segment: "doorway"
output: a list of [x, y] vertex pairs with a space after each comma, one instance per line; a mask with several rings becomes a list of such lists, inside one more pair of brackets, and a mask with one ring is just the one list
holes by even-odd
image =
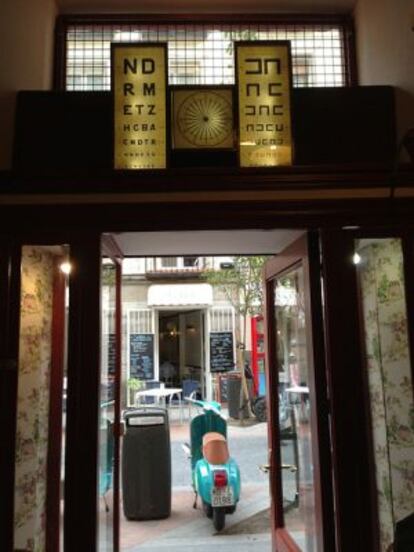
[[195, 309], [183, 310], [158, 310], [158, 346], [159, 368], [159, 380], [169, 387], [183, 388], [183, 398], [198, 390], [200, 398], [205, 396], [205, 338], [204, 334], [205, 324], [205, 311], [201, 309]]
[[[169, 272], [168, 279], [159, 267], [156, 272], [157, 283], [153, 285], [150, 281], [150, 291], [148, 292], [151, 297], [150, 305], [142, 303], [143, 299], [142, 293], [140, 291], [140, 310], [153, 309], [153, 314], [147, 311], [146, 318], [154, 321], [148, 326], [154, 330], [154, 348], [152, 355], [153, 368], [151, 372], [155, 381], [166, 387], [180, 388], [183, 381], [192, 380], [198, 383], [198, 390], [201, 397], [205, 397], [209, 386], [202, 374], [211, 375], [211, 393], [208, 398], [218, 399], [217, 389], [224, 391], [223, 396], [225, 402], [225, 390], [221, 384], [222, 374], [209, 374], [213, 365], [210, 357], [212, 340], [209, 330], [215, 329], [214, 344], [223, 345], [223, 332], [227, 327], [217, 325], [214, 329], [211, 326], [212, 314], [217, 305], [210, 305], [206, 308], [196, 304], [196, 299], [192, 299], [193, 306], [188, 307], [176, 300], [169, 298], [167, 302], [160, 289], [162, 278], [166, 279], [164, 288], [170, 293], [174, 286]], [[270, 414], [276, 420], [282, 410], [291, 413], [288, 422], [284, 419], [285, 425], [284, 446], [292, 448], [292, 454], [286, 453], [289, 457], [289, 462], [283, 457], [283, 464], [290, 464], [292, 471], [289, 484], [292, 488], [289, 499], [292, 504], [299, 499], [299, 488], [303, 483], [301, 473], [305, 471], [312, 480], [314, 469], [310, 457], [302, 446], [302, 442], [298, 442], [298, 435], [304, 432], [305, 426], [309, 428], [311, 415], [309, 405], [309, 396], [314, 394], [314, 388], [310, 393], [308, 382], [302, 381], [302, 387], [308, 387], [308, 397], [303, 403], [301, 422], [305, 425], [298, 430], [297, 413], [298, 408], [294, 400], [284, 405], [275, 400], [268, 398], [268, 406], [269, 412], [278, 412], [278, 416]], [[257, 482], [262, 477], [265, 483], [268, 476], [259, 470], [259, 466], [264, 469], [268, 463], [268, 450], [275, 450], [277, 432], [266, 425], [259, 427], [256, 423], [254, 427], [239, 429], [238, 426], [230, 428], [230, 437], [235, 444], [243, 432], [249, 439], [243, 443], [255, 442], [256, 450], [260, 450], [259, 442], [264, 441], [263, 456], [260, 460], [253, 460], [254, 454], [252, 449], [249, 454], [249, 444], [242, 453], [244, 445], [240, 444], [236, 446], [235, 454], [250, 456], [250, 461], [242, 468], [247, 479], [245, 483], [245, 502], [250, 492], [250, 500], [256, 497], [258, 504], [261, 491], [260, 486], [254, 489], [248, 479], [251, 475]], [[121, 520], [121, 549], [133, 550], [133, 530], [138, 534], [144, 530], [150, 532], [151, 522], [128, 522], [128, 527]], [[184, 255], [179, 259], [185, 259], [187, 254], [191, 252], [191, 259], [200, 259], [205, 251], [201, 248], [201, 253], [195, 254], [194, 244], [184, 246], [180, 245], [186, 238], [184, 233], [173, 240], [174, 253]], [[191, 475], [186, 469], [178, 477], [182, 486], [181, 497], [185, 497], [184, 510], [188, 510], [194, 517], [194, 512], [190, 511], [191, 493]], [[121, 234], [116, 236], [120, 249], [130, 257], [126, 260], [134, 262], [132, 255], [146, 253], [139, 249], [133, 252], [132, 235], [125, 236]], [[260, 511], [256, 510], [250, 517], [258, 516], [255, 522], [256, 529], [260, 524], [259, 517], [263, 526], [263, 519], [267, 518], [268, 528], [275, 513], [275, 507], [269, 510], [270, 500], [267, 490], [267, 506]], [[170, 417], [173, 456], [176, 455], [175, 461], [183, 465], [186, 460], [181, 456], [177, 456], [177, 450], [180, 445], [180, 439], [176, 437], [178, 427], [174, 425], [178, 418]], [[164, 237], [164, 244], [159, 246], [159, 259], [168, 254], [168, 267], [163, 267], [170, 271], [172, 261], [174, 261], [174, 268], [180, 266], [180, 270], [194, 269], [194, 262], [191, 267], [186, 267], [184, 263], [174, 259], [171, 255], [172, 251], [165, 249], [165, 234]], [[190, 525], [186, 528], [175, 528], [175, 532], [171, 531], [169, 536], [172, 540], [175, 535], [181, 535], [182, 540], [187, 535], [188, 543], [192, 543], [196, 535], [192, 535]], [[280, 258], [284, 256], [285, 250], [279, 236], [279, 243], [277, 248], [273, 245], [267, 249], [260, 245], [260, 252], [272, 253], [277, 252]], [[232, 538], [243, 533], [243, 523], [230, 524], [226, 536]], [[143, 265], [152, 267], [165, 265], [166, 261], [157, 263], [157, 258], [152, 257], [152, 260], [141, 256]], [[232, 266], [231, 249], [224, 249], [227, 256], [220, 264], [223, 270]], [[232, 354], [234, 349], [234, 362], [239, 352], [239, 341], [236, 336], [232, 334]], [[274, 475], [279, 468], [275, 462], [276, 457], [270, 456], [270, 465], [271, 479], [274, 480]], [[279, 384], [269, 377], [265, 387], [271, 391], [270, 395], [274, 395], [273, 389], [277, 389]], [[311, 443], [315, 439], [309, 432], [305, 440], [308, 452], [312, 446], [318, 448], [318, 443]], [[316, 544], [310, 544], [307, 548], [301, 538], [299, 544], [305, 552], [316, 550]], [[155, 542], [142, 540], [142, 534], [139, 538], [140, 549], [146, 546], [155, 546]], [[319, 519], [311, 530], [312, 535], [323, 531]], [[217, 242], [217, 238], [206, 245], [209, 257]], [[198, 517], [192, 520], [198, 523], [202, 521], [209, 523], [199, 512], [195, 512]], [[303, 297], [308, 294], [309, 286], [305, 289], [302, 281], [302, 288], [298, 296]], [[287, 241], [287, 245], [294, 241], [299, 233], [291, 233]], [[226, 541], [224, 534], [215, 538], [216, 547], [219, 543], [218, 539], [223, 539], [223, 546]], [[173, 514], [172, 520], [164, 522], [166, 527], [173, 528], [169, 523], [175, 523]], [[144, 397], [146, 392], [141, 390], [135, 395]], [[284, 386], [288, 390], [291, 385], [287, 379]], [[142, 244], [143, 240], [135, 236], [136, 243]], [[315, 509], [314, 503], [307, 506], [310, 511]], [[126, 531], [127, 539], [123, 541], [122, 532]], [[272, 482], [273, 503], [276, 497]], [[286, 350], [287, 357], [291, 357], [292, 351]], [[156, 236], [151, 245], [157, 247]], [[280, 370], [275, 363], [271, 370]], [[129, 341], [124, 349], [131, 350]], [[126, 371], [130, 375], [131, 366], [127, 366]], [[127, 294], [130, 298], [133, 294], [130, 289]], [[304, 498], [300, 497], [301, 507], [304, 502]], [[186, 290], [181, 289], [182, 296], [186, 294]], [[299, 470], [299, 458], [301, 458], [302, 465]], [[296, 481], [297, 491], [292, 490]], [[132, 315], [129, 309], [126, 319]], [[168, 545], [173, 547], [173, 539]], [[293, 332], [293, 327], [289, 327], [289, 331]], [[306, 356], [307, 352], [303, 350], [302, 354]], [[297, 316], [304, 316], [303, 311]], [[267, 545], [270, 551], [270, 540]], [[245, 246], [242, 252], [246, 254]], [[164, 545], [160, 540], [159, 546]], [[295, 383], [299, 386], [299, 379]], [[223, 408], [227, 408], [226, 401]], [[237, 522], [244, 522], [240, 518]], [[209, 524], [208, 531], [212, 530]], [[202, 265], [201, 261], [196, 266]], [[248, 350], [251, 351], [251, 343]], [[227, 385], [228, 379], [224, 379]], [[290, 441], [287, 437], [290, 433]], [[223, 246], [221, 240], [219, 245]]]
[[[95, 432], [98, 425], [98, 417], [90, 419], [84, 416], [80, 416], [81, 413], [90, 412], [93, 410], [93, 404], [99, 402], [98, 395], [94, 398], [91, 392], [94, 388], [99, 389], [100, 383], [99, 384], [98, 372], [94, 373], [94, 370], [90, 370], [90, 366], [99, 366], [99, 354], [97, 357], [95, 353], [104, 350], [100, 348], [98, 340], [94, 341], [95, 337], [89, 341], [84, 337], [81, 339], [82, 344], [79, 348], [79, 354], [76, 358], [77, 363], [75, 372], [70, 375], [69, 373], [69, 378], [72, 382], [72, 388], [69, 384], [68, 393], [69, 409], [71, 409], [72, 414], [70, 415], [69, 428], [71, 448], [71, 458], [67, 465], [68, 468], [67, 473], [70, 477], [70, 481], [74, 481], [76, 478], [74, 472], [75, 463], [79, 468], [82, 464], [79, 453], [77, 453], [76, 448], [72, 446], [75, 443], [74, 436], [80, 437], [88, 449], [88, 455], [89, 455], [91, 442], [88, 443], [85, 435], [81, 436], [83, 432], [87, 431], [88, 439], [94, 433], [91, 429], [91, 425], [95, 424], [94, 428]], [[82, 266], [89, 267], [89, 276], [84, 275], [80, 272], [78, 272], [76, 278], [74, 276], [71, 284], [72, 286], [72, 297], [75, 297], [74, 304], [77, 310], [81, 305], [83, 305], [87, 311], [91, 313], [93, 309], [89, 309], [88, 302], [89, 301], [95, 302], [94, 304], [99, 304], [99, 297], [102, 292], [94, 278], [95, 275], [101, 271], [101, 256], [91, 255], [91, 251], [96, 250], [96, 240], [94, 242], [90, 244], [89, 253], [86, 253], [86, 249], [77, 244], [75, 245], [74, 250], [75, 252], [74, 257], [79, 264], [78, 267]], [[81, 335], [79, 327], [75, 327], [75, 322], [79, 324], [80, 319], [82, 322], [82, 327], [85, 331], [86, 335], [92, 336], [95, 332], [94, 328], [99, 328], [100, 324], [99, 315], [96, 319], [87, 316], [85, 317], [79, 316], [81, 311], [78, 310], [72, 319], [72, 344], [73, 342], [73, 336], [78, 336], [79, 340]], [[74, 503], [74, 490], [72, 486], [65, 491], [66, 503], [69, 507], [65, 515], [66, 517], [65, 523], [69, 526], [73, 523], [75, 509], [74, 504], [80, 505], [79, 499]], [[274, 401], [269, 403], [269, 414], [274, 416], [274, 423], [271, 424], [274, 429], [278, 426], [276, 421], [280, 415], [279, 410], [280, 405], [283, 401], [273, 393]], [[85, 477], [81, 477], [78, 481], [82, 481], [81, 487], [88, 487], [90, 493], [88, 503], [90, 505], [92, 504], [91, 500], [92, 492], [95, 497], [97, 496], [97, 487], [92, 488], [89, 480]], [[281, 462], [276, 456], [270, 459], [269, 463], [271, 472], [271, 478], [275, 479], [277, 470], [277, 462]], [[288, 260], [291, 259], [289, 250], [282, 247], [278, 249], [279, 259], [284, 258]], [[84, 356], [79, 365], [80, 351], [92, 353], [87, 357], [90, 362], [87, 369]], [[310, 416], [312, 412], [312, 405], [311, 401], [305, 401], [303, 410]], [[280, 368], [281, 359], [284, 355], [275, 355], [274, 370], [279, 366]], [[270, 321], [272, 316], [274, 317], [274, 303], [271, 310], [266, 312], [268, 321], [271, 329]], [[268, 375], [267, 388], [272, 390], [272, 385], [275, 384], [276, 380], [272, 381]], [[161, 317], [158, 317], [158, 322], [164, 318], [166, 318], [167, 311], [161, 308]], [[296, 404], [293, 400], [292, 406], [295, 413], [295, 418], [299, 416], [298, 409]], [[312, 398], [312, 393], [318, 393], [317, 389], [312, 390], [309, 381], [308, 383], [310, 398]], [[269, 438], [274, 440], [278, 438], [276, 433], [270, 431]], [[276, 519], [276, 513], [274, 508], [269, 519]], [[276, 522], [280, 524], [275, 527], [276, 530], [283, 527], [283, 526], [277, 517]], [[184, 246], [176, 245], [174, 247], [183, 247], [183, 249], [175, 249], [179, 252], [186, 252]], [[281, 273], [283, 279], [283, 270], [292, 268], [292, 264], [288, 264], [283, 269]], [[270, 249], [267, 249], [260, 245], [260, 251], [270, 252]], [[110, 342], [108, 340], [107, 347], [108, 356], [112, 346], [110, 346]], [[73, 351], [72, 352], [72, 370], [75, 370]], [[110, 393], [110, 386], [107, 387], [108, 394], [107, 398], [111, 400]], [[176, 308], [174, 315], [179, 317], [180, 313]], [[113, 428], [114, 434], [119, 434], [119, 429]], [[318, 501], [318, 489], [316, 489], [315, 501]], [[206, 320], [207, 316], [205, 312], [204, 317], [204, 325], [207, 326]], [[314, 258], [320, 259], [315, 253], [316, 249], [312, 254]], [[311, 440], [315, 442], [315, 434], [311, 434]], [[315, 468], [321, 470], [317, 467], [317, 463], [313, 463], [313, 472]], [[108, 383], [109, 385], [111, 373], [107, 374]], [[320, 521], [316, 520], [316, 526], [321, 527]], [[80, 301], [81, 298], [86, 299], [85, 292], [88, 297], [87, 301]], [[329, 482], [323, 482], [321, 486], [326, 487]], [[319, 439], [317, 436], [316, 441], [316, 447], [318, 447]], [[301, 383], [300, 379], [293, 382], [294, 384]], [[121, 253], [125, 252], [121, 248], [118, 242], [119, 249]], [[198, 316], [202, 309], [196, 309]], [[87, 280], [90, 284], [89, 288], [85, 284]], [[270, 345], [270, 332], [267, 339]], [[271, 350], [269, 347], [269, 359], [271, 356]], [[278, 278], [278, 271], [273, 276]], [[123, 381], [124, 377], [123, 374], [119, 381]], [[230, 249], [225, 249], [226, 253], [229, 253]], [[294, 477], [290, 483], [290, 485], [294, 483]], [[272, 490], [276, 487], [272, 482]], [[84, 527], [85, 532], [88, 532], [88, 528]], [[273, 445], [270, 450], [276, 450]], [[290, 351], [288, 351], [287, 356], [290, 357]], [[70, 387], [72, 390], [72, 394], [70, 397]], [[183, 312], [188, 312], [188, 309], [184, 309]], [[80, 401], [74, 399], [77, 398], [81, 397]], [[294, 281], [299, 281], [302, 279], [298, 278]], [[289, 325], [291, 335], [293, 332]], [[98, 446], [94, 451], [99, 451]], [[95, 343], [93, 347], [91, 347], [91, 343]], [[325, 450], [329, 450], [329, 447], [325, 447]], [[298, 457], [300, 457], [300, 453], [298, 449]], [[94, 460], [96, 467], [96, 456]], [[284, 462], [287, 463], [294, 463], [289, 461]], [[301, 259], [303, 260], [306, 258], [302, 256]], [[81, 295], [80, 292], [81, 288], [83, 290]], [[94, 286], [90, 283], [94, 281]], [[90, 516], [93, 516], [92, 512], [90, 512]], [[120, 323], [124, 324], [123, 319]], [[265, 464], [267, 459], [262, 462]], [[84, 280], [80, 279], [82, 275]], [[313, 306], [312, 313], [315, 310]], [[314, 348], [314, 344], [312, 340], [312, 345]], [[119, 459], [118, 461], [118, 470], [119, 468]], [[91, 266], [91, 260], [92, 259], [93, 263]], [[193, 248], [191, 252], [195, 252]], [[210, 347], [206, 347], [207, 351]], [[268, 372], [270, 375], [270, 367]], [[275, 500], [273, 497], [273, 501], [275, 504]], [[117, 550], [115, 546], [113, 550]], [[313, 265], [318, 267], [318, 264]], [[276, 351], [279, 349], [276, 346]], [[89, 458], [89, 463], [92, 458]], [[88, 289], [90, 293], [87, 293]], [[284, 382], [287, 384], [290, 382]], [[277, 389], [277, 384], [275, 388]], [[272, 442], [277, 443], [277, 441]]]
[[[268, 476], [258, 468], [267, 462], [267, 424], [261, 419], [240, 419], [239, 406], [240, 391], [234, 395], [231, 384], [240, 382], [240, 370], [237, 364], [236, 336], [241, 337], [237, 328], [235, 306], [230, 303], [224, 292], [210, 282], [207, 275], [213, 266], [228, 275], [230, 284], [237, 258], [198, 254], [198, 266], [203, 266], [206, 272], [191, 275], [192, 282], [183, 263], [170, 256], [168, 265], [180, 266], [180, 271], [163, 273], [160, 267], [164, 264], [153, 258], [127, 259], [128, 283], [126, 320], [134, 322], [127, 337], [129, 351], [131, 335], [135, 344], [144, 340], [144, 334], [138, 339], [137, 331], [154, 331], [153, 339], [147, 332], [145, 342], [155, 344], [153, 355], [149, 347], [135, 347], [126, 370], [138, 377], [142, 386], [136, 393], [134, 406], [155, 412], [159, 406], [167, 408], [169, 422], [168, 432], [171, 445], [171, 515], [166, 519], [145, 519], [151, 516], [140, 496], [136, 496], [136, 510], [140, 513], [134, 513], [130, 499], [131, 473], [122, 472], [123, 482], [128, 494], [120, 520], [120, 550], [142, 551], [168, 545], [170, 550], [205, 546], [226, 547], [236, 540], [241, 547], [254, 540], [257, 550], [270, 551], [270, 502]], [[243, 478], [243, 499], [232, 514], [228, 512], [225, 529], [216, 536], [212, 520], [204, 514], [201, 497], [198, 497], [197, 509], [193, 509], [194, 494], [190, 459], [184, 454], [181, 445], [192, 442], [190, 428], [203, 413], [194, 403], [186, 401], [185, 397], [215, 401], [227, 421], [227, 441], [232, 457], [237, 462]], [[154, 462], [162, 474], [166, 472], [161, 452]], [[124, 443], [132, 441], [133, 430], [127, 428]], [[135, 322], [143, 319], [155, 321], [146, 325]], [[140, 466], [139, 453], [134, 456], [136, 466]], [[231, 412], [229, 403], [235, 400], [236, 408]], [[146, 374], [154, 374], [154, 379], [144, 379]], [[261, 272], [257, 271], [257, 283], [261, 282]], [[176, 392], [181, 393], [181, 404], [177, 401]], [[127, 456], [129, 449], [126, 444], [122, 449]], [[140, 305], [132, 301], [139, 297]], [[250, 357], [250, 342], [246, 347]], [[153, 266], [159, 266], [155, 275]], [[145, 276], [139, 273], [147, 268]], [[152, 477], [148, 472], [146, 482]], [[143, 476], [135, 473], [136, 479]], [[145, 371], [151, 365], [154, 369]]]

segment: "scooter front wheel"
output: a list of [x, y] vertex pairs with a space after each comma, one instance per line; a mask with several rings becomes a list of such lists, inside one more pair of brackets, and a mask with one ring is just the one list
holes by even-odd
[[213, 521], [214, 527], [217, 531], [221, 531], [225, 526], [225, 508], [221, 507], [216, 507], [214, 508], [213, 509]]

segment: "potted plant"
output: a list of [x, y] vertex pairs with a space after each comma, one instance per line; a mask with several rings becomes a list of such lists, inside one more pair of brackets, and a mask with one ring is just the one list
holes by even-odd
[[139, 391], [144, 388], [144, 382], [138, 378], [134, 377], [130, 377], [127, 382], [127, 386], [129, 390], [128, 402], [131, 406], [135, 404], [135, 392]]

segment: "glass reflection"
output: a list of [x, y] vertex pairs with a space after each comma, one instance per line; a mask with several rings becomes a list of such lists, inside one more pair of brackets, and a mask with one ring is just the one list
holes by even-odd
[[278, 365], [279, 397], [279, 420], [281, 475], [283, 498], [284, 526], [303, 552], [316, 552], [315, 496], [313, 475], [312, 440], [310, 418], [309, 372], [306, 329], [303, 268], [299, 267], [284, 276], [276, 279], [274, 285], [276, 329], [276, 340]]
[[114, 415], [115, 355], [115, 318], [116, 284], [116, 265], [109, 259], [104, 257], [102, 261], [101, 319], [102, 331], [100, 403], [99, 444], [99, 486], [98, 490], [99, 502], [99, 551], [113, 552], [113, 503], [114, 437], [113, 433]]

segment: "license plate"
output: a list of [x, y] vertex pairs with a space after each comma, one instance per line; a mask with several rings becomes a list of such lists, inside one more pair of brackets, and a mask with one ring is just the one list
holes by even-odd
[[211, 498], [211, 503], [212, 507], [218, 507], [231, 506], [234, 504], [233, 489], [228, 486], [226, 487], [222, 487], [216, 488], [216, 487], [212, 489]]

